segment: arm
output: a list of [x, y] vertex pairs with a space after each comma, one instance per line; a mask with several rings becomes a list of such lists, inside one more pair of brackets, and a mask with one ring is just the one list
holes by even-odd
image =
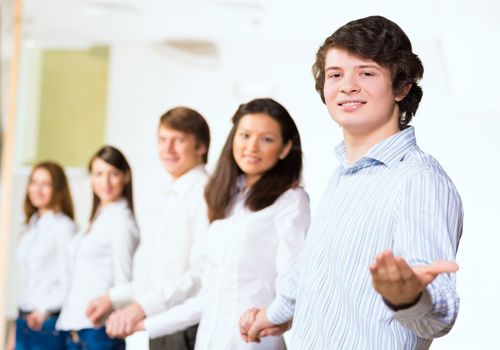
[[[183, 330], [200, 322], [203, 306], [202, 295], [198, 295], [187, 300], [183, 303], [173, 307], [169, 310], [136, 322], [128, 324], [121, 322], [116, 322], [111, 316], [106, 325], [106, 331], [109, 336], [123, 338], [137, 331], [144, 330], [148, 332], [150, 338], [155, 338], [175, 333]], [[121, 317], [118, 313], [116, 317]]]
[[278, 244], [276, 256], [276, 270], [277, 274], [275, 287], [276, 291], [276, 297], [268, 308], [263, 308], [256, 313], [251, 310], [244, 314], [240, 323], [240, 332], [244, 341], [256, 341], [261, 336], [282, 334], [289, 326], [289, 322], [292, 318], [295, 307], [295, 295], [298, 284], [298, 275], [299, 255], [305, 240], [305, 236], [310, 224], [310, 213], [308, 196], [302, 189], [287, 192], [286, 197], [281, 199], [285, 205], [280, 209], [275, 221], [275, 228], [278, 238]]
[[58, 284], [51, 285], [50, 292], [45, 299], [40, 301], [40, 306], [35, 310], [39, 316], [43, 314], [46, 314], [50, 311], [59, 310], [62, 306], [68, 290], [70, 282], [70, 273], [68, 261], [70, 260], [68, 256], [68, 243], [74, 235], [76, 231], [76, 227], [72, 221], [64, 217], [64, 219], [58, 219], [58, 220], [47, 236], [51, 239], [55, 247], [55, 255], [53, 258], [56, 262], [55, 266], [56, 266], [54, 282]]
[[[138, 231], [134, 221], [121, 218], [114, 228], [111, 241], [112, 253], [113, 269], [114, 285], [125, 285], [126, 287], [131, 286], [133, 257], [138, 244]], [[97, 326], [101, 323], [103, 317], [113, 309], [113, 303], [108, 293], [95, 299], [90, 302], [86, 311], [86, 315], [93, 324]]]
[[452, 273], [459, 268], [454, 261], [462, 228], [462, 206], [458, 194], [448, 178], [433, 172], [427, 172], [409, 180], [401, 192], [400, 215], [398, 219], [398, 228], [394, 238], [395, 254], [405, 256], [405, 260], [398, 256], [394, 257], [391, 252], [381, 253], [370, 268], [375, 289], [381, 294], [389, 308], [394, 312], [394, 318], [411, 331], [423, 338], [433, 338], [447, 334], [454, 324], [458, 313], [459, 299], [455, 289], [455, 278]]
[[198, 292], [200, 288], [200, 281], [201, 271], [206, 261], [206, 244], [205, 239], [209, 224], [208, 220], [207, 209], [202, 190], [195, 194], [199, 197], [193, 197], [189, 207], [188, 220], [185, 230], [185, 234], [191, 237], [191, 247], [189, 257], [189, 266], [183, 275], [179, 278], [173, 281], [167, 281], [161, 289], [151, 291], [138, 297], [137, 302], [147, 316], [151, 316], [181, 303], [192, 295]]

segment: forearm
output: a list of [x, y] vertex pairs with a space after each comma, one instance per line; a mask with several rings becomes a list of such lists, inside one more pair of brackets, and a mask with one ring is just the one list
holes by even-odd
[[394, 318], [406, 328], [423, 338], [429, 339], [439, 337], [447, 334], [453, 326], [457, 318], [459, 307], [459, 298], [454, 287], [443, 287], [438, 284], [428, 286], [422, 295], [418, 303], [410, 308], [397, 311], [394, 314]]
[[181, 304], [176, 306], [169, 310], [151, 317], [147, 317], [144, 321], [144, 328], [148, 333], [151, 339], [175, 333], [186, 329], [189, 327], [199, 323], [202, 312], [202, 302], [200, 297], [194, 297]]

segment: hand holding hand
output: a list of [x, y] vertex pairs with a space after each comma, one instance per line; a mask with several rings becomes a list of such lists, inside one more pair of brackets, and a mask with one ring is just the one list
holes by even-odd
[[143, 330], [144, 327], [142, 322], [145, 317], [145, 313], [142, 307], [137, 303], [135, 303], [121, 310], [116, 311], [112, 313], [106, 322], [106, 332], [110, 337], [115, 338], [124, 338], [130, 335], [139, 330]]
[[372, 283], [375, 290], [390, 303], [395, 306], [404, 305], [410, 305], [417, 302], [427, 285], [431, 283], [439, 274], [444, 273], [456, 272], [458, 269], [458, 265], [450, 261], [438, 260], [430, 265], [426, 265], [414, 267], [410, 267], [402, 257], [396, 257], [388, 250], [376, 256], [375, 262], [370, 266], [370, 270], [372, 277]]
[[90, 302], [86, 311], [86, 315], [91, 322], [95, 326], [99, 326], [104, 318], [113, 308], [112, 302], [108, 295], [104, 295]]
[[241, 336], [245, 342], [260, 342], [260, 337], [271, 336], [277, 336], [283, 334], [290, 326], [290, 322], [278, 325], [273, 324], [267, 317], [267, 308], [262, 308], [260, 309], [254, 308], [246, 311], [240, 319], [240, 332]]

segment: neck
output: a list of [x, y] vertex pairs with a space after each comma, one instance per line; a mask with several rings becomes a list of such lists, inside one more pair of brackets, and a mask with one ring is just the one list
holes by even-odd
[[391, 125], [390, 127], [386, 127], [373, 131], [366, 133], [353, 133], [348, 131], [344, 129], [343, 131], [345, 147], [346, 147], [348, 166], [353, 164], [360, 159], [375, 145], [381, 141], [399, 132], [399, 125]]
[[53, 211], [52, 208], [40, 208], [39, 210], [38, 208], [38, 213], [39, 217], [41, 217], [51, 211]]

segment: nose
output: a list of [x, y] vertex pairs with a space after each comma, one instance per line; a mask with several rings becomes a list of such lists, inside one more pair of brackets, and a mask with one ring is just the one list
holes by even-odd
[[166, 144], [166, 147], [167, 153], [173, 153], [174, 149], [174, 141], [172, 140], [168, 140]]
[[359, 92], [360, 88], [356, 80], [352, 75], [348, 75], [346, 74], [343, 79], [341, 88], [341, 92], [347, 94], [351, 94]]
[[258, 139], [257, 137], [252, 137], [248, 140], [247, 144], [247, 148], [252, 152], [257, 152], [259, 148]]

